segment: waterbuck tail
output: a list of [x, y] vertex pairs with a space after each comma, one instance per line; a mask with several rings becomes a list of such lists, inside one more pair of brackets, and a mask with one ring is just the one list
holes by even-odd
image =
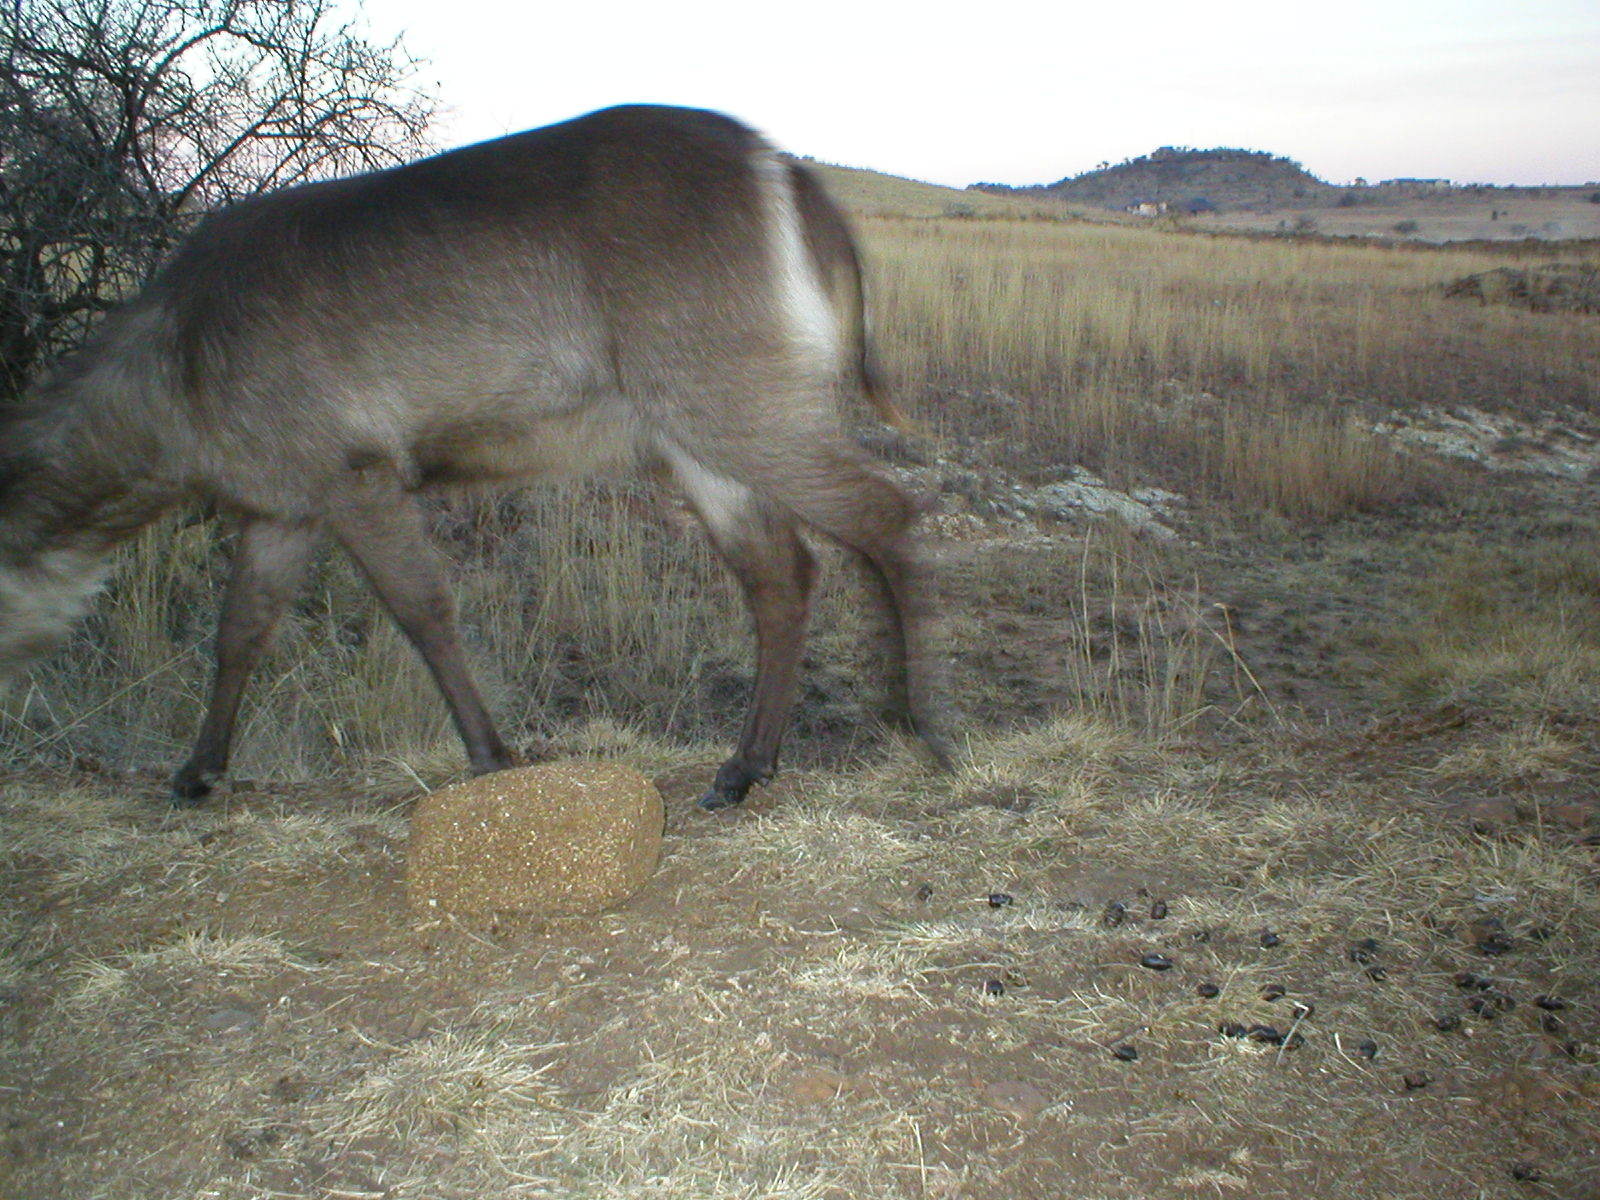
[[846, 218], [812, 170], [799, 162], [789, 161], [789, 172], [799, 213], [806, 246], [840, 320], [848, 364], [861, 391], [884, 423], [905, 433], [916, 432], [916, 423], [902, 411], [890, 396], [875, 355], [869, 330], [863, 273], [859, 252]]

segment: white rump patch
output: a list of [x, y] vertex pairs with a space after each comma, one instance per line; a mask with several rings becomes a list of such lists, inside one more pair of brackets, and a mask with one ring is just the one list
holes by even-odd
[[767, 197], [781, 306], [797, 346], [816, 357], [816, 366], [835, 369], [840, 356], [838, 317], [828, 299], [814, 263], [806, 247], [788, 166], [768, 151], [758, 166], [762, 187]]
[[110, 556], [69, 549], [47, 551], [33, 564], [20, 568], [0, 568], [0, 683], [4, 683], [66, 639], [76, 621], [84, 615], [107, 577], [111, 563]]
[[661, 449], [676, 479], [689, 499], [691, 505], [714, 534], [732, 536], [747, 522], [750, 509], [756, 499], [752, 490], [737, 481], [714, 472], [702, 465], [677, 446], [668, 443]]

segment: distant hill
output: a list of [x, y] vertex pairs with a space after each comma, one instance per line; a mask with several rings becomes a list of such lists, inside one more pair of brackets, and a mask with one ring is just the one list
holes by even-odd
[[1142, 205], [1163, 206], [1172, 211], [1201, 212], [1325, 204], [1342, 190], [1316, 178], [1293, 160], [1265, 152], [1225, 148], [1204, 150], [1164, 147], [1149, 154], [1046, 185], [1018, 188], [984, 184], [974, 186], [987, 193], [1017, 196], [1047, 196], [1062, 201], [1120, 210]]
[[860, 168], [838, 166], [802, 158], [820, 176], [831, 195], [850, 212], [862, 216], [925, 217], [996, 217], [1063, 216], [1054, 198], [1031, 192], [989, 194], [927, 183]]

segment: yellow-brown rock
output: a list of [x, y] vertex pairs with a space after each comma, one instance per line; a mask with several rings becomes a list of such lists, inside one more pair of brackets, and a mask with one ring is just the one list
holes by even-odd
[[661, 797], [650, 781], [629, 766], [608, 762], [569, 760], [490, 773], [429, 795], [419, 803], [412, 817], [408, 857], [408, 892], [416, 908], [472, 916], [511, 912], [543, 916], [591, 914], [623, 903], [645, 883], [659, 859], [664, 815]]

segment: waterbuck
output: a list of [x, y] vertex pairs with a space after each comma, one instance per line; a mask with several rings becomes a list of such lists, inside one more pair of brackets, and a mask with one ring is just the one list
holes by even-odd
[[98, 590], [113, 546], [175, 504], [199, 498], [235, 516], [241, 526], [217, 639], [215, 684], [195, 750], [173, 780], [175, 802], [199, 803], [224, 773], [242, 691], [321, 539], [331, 536], [350, 555], [433, 673], [477, 773], [512, 762], [471, 679], [460, 646], [441, 556], [427, 544], [419, 495], [436, 487], [575, 475], [625, 463], [675, 481], [742, 587], [757, 627], [758, 659], [753, 701], [738, 745], [701, 802], [708, 809], [737, 803], [773, 771], [793, 700], [815, 566], [798, 529], [812, 528], [857, 553], [887, 608], [907, 716], [940, 761], [949, 761], [937, 719], [937, 671], [908, 495], [842, 435], [835, 406], [841, 384], [868, 384], [860, 267], [847, 225], [814, 176], [736, 121], [703, 111], [630, 105], [454, 151], [390, 170], [286, 189], [208, 216], [140, 297], [113, 315], [0, 425], [0, 677], [17, 672], [62, 639]]

